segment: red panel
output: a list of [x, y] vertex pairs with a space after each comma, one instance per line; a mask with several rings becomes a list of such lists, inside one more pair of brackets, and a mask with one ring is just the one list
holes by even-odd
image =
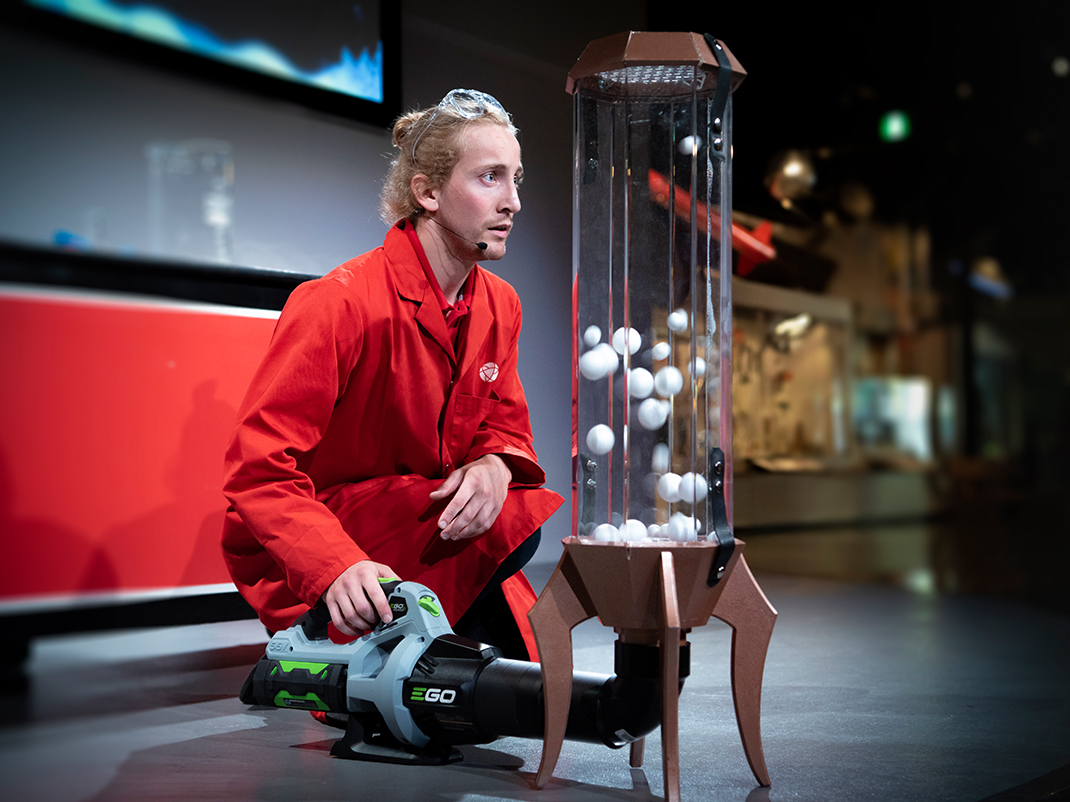
[[278, 314], [176, 302], [133, 303], [102, 296], [19, 292], [0, 289], [0, 536], [4, 545], [0, 565], [0, 602], [23, 596], [175, 588], [230, 582], [220, 555], [219, 536], [225, 504], [221, 491], [223, 454], [243, 394], [271, 336]]

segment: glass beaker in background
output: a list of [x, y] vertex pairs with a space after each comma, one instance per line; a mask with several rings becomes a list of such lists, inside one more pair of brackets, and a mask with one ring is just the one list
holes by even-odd
[[151, 142], [146, 147], [149, 175], [149, 249], [155, 255], [227, 263], [233, 263], [233, 210], [234, 160], [229, 142], [210, 139], [194, 139], [178, 142]]

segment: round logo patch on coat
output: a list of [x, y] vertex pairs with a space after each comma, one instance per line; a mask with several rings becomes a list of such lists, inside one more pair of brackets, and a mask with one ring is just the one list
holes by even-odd
[[499, 366], [493, 362], [488, 362], [481, 367], [479, 373], [481, 379], [486, 382], [491, 382], [495, 381], [499, 373]]

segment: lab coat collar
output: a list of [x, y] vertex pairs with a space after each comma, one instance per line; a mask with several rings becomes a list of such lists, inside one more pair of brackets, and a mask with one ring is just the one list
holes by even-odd
[[[394, 281], [400, 298], [412, 303], [414, 317], [423, 330], [442, 348], [456, 369], [458, 362], [435, 292], [429, 284], [423, 268], [403, 227], [412, 224], [401, 220], [388, 231], [383, 245], [394, 274]], [[471, 368], [491, 328], [492, 320], [485, 281], [478, 264], [473, 266], [473, 278], [466, 332], [462, 336], [460, 344], [461, 357], [458, 375], [462, 375]]]

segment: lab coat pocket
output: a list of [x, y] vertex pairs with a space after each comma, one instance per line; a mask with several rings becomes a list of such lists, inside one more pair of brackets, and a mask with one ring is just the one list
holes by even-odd
[[491, 396], [480, 397], [461, 393], [457, 394], [451, 409], [448, 413], [444, 434], [444, 438], [454, 467], [458, 466], [471, 449], [477, 432], [485, 420], [492, 415], [501, 400], [492, 392]]

